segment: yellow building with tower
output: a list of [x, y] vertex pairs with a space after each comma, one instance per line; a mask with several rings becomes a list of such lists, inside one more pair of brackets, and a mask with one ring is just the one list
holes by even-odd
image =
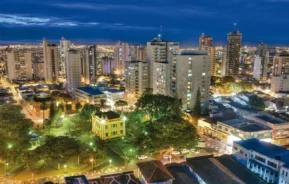
[[116, 113], [112, 111], [108, 111], [106, 112], [102, 112], [96, 113], [92, 115], [92, 132], [103, 140], [106, 140], [114, 138], [121, 137], [126, 135], [125, 126], [126, 117], [122, 114], [121, 115]]

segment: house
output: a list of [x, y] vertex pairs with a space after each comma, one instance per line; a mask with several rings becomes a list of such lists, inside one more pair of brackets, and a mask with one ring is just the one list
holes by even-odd
[[174, 179], [174, 178], [167, 168], [163, 165], [161, 161], [157, 160], [154, 160], [146, 162], [138, 163], [137, 164], [138, 169], [137, 176], [140, 180], [142, 184], [172, 184]]

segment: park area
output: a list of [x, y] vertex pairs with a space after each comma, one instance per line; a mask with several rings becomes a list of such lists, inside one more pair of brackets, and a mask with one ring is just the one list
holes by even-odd
[[[149, 94], [141, 97], [136, 104], [136, 108], [129, 112], [125, 112], [126, 122], [126, 136], [103, 141], [91, 132], [92, 122], [91, 114], [105, 110], [109, 107], [102, 105], [94, 105], [77, 103], [73, 106], [66, 108], [60, 107], [56, 105], [56, 101], [49, 101], [49, 118], [46, 122], [44, 128], [33, 128], [33, 122], [21, 113], [22, 107], [17, 105], [8, 105], [0, 106], [0, 144], [3, 145], [0, 149], [0, 174], [12, 179], [23, 180], [35, 177], [36, 178], [59, 175], [92, 172], [100, 172], [105, 173], [109, 171], [114, 172], [133, 167], [140, 157], [157, 154], [161, 150], [172, 147], [178, 150], [185, 149], [191, 149], [195, 147], [198, 139], [199, 138], [193, 125], [183, 118], [180, 101], [176, 98], [160, 95], [153, 95]], [[69, 113], [73, 108], [74, 114]], [[119, 110], [119, 114], [124, 113]]]

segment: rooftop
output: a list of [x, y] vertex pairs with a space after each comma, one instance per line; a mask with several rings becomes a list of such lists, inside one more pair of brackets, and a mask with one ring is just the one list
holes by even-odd
[[96, 88], [88, 87], [79, 87], [81, 88], [76, 88], [81, 91], [82, 91], [91, 95], [100, 95], [105, 94], [103, 92]]
[[166, 166], [175, 179], [173, 180], [173, 184], [199, 184], [199, 183], [195, 176], [190, 172], [188, 167], [184, 164], [178, 164], [174, 163]]
[[231, 119], [233, 120], [229, 120], [221, 122], [222, 123], [235, 128], [245, 132], [254, 132], [267, 130], [271, 130], [272, 129], [268, 127], [263, 125], [263, 126], [260, 125], [255, 122], [251, 121], [247, 119]]
[[146, 162], [138, 163], [137, 162], [137, 166], [142, 174], [145, 180], [149, 183], [154, 183], [168, 181], [174, 179], [174, 178], [167, 168], [163, 165], [161, 161], [157, 160], [154, 160]]
[[123, 91], [115, 89], [109, 88], [108, 88], [104, 91], [107, 91], [111, 93], [118, 93], [123, 92]]
[[253, 139], [242, 140], [240, 141], [236, 141], [236, 143], [245, 148], [249, 150], [252, 150], [259, 153], [271, 158], [275, 159], [279, 159], [284, 162], [287, 163], [289, 163], [289, 151], [286, 149], [282, 147], [269, 143], [261, 141], [257, 139], [253, 138]]
[[101, 176], [100, 178], [96, 179], [89, 180], [91, 184], [92, 183], [95, 182], [97, 184], [140, 184], [140, 181], [137, 179], [135, 177], [133, 173], [134, 172], [124, 172], [126, 173], [122, 173], [107, 175]]
[[264, 121], [268, 122], [272, 124], [282, 124], [286, 123], [286, 122], [280, 119], [276, 118], [275, 117], [263, 114], [258, 115], [254, 116]]
[[106, 111], [108, 112], [103, 112], [95, 113], [96, 116], [105, 118], [109, 119], [113, 119], [120, 118], [120, 115], [112, 111]]

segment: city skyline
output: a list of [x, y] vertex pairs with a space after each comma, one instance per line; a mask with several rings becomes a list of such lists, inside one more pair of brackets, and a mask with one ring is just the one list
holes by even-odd
[[[192, 46], [197, 46], [198, 42], [198, 37], [203, 33], [214, 38], [215, 45], [225, 45], [227, 33], [234, 31], [237, 27], [243, 34], [243, 44], [256, 45], [261, 40], [270, 46], [281, 45], [289, 45], [289, 39], [287, 33], [289, 28], [286, 7], [289, 3], [287, 0], [257, 0], [253, 2], [247, 1], [230, 1], [210, 0], [193, 2], [185, 0], [178, 2], [174, 0], [165, 1], [161, 0], [155, 1], [148, 0], [140, 2], [136, 2], [131, 0], [127, 0], [120, 2], [113, 0], [108, 2], [100, 1], [92, 1], [86, 0], [81, 2], [73, 1], [58, 1], [40, 2], [32, 0], [26, 1], [14, 0], [10, 1], [6, 0], [1, 0], [0, 5], [0, 44], [15, 43], [40, 43], [43, 37], [52, 42], [58, 40], [63, 36], [77, 44], [114, 44], [119, 40], [130, 43], [143, 44], [155, 37], [161, 32], [164, 39], [172, 41], [178, 41], [183, 47]], [[237, 22], [237, 26], [233, 25]]]

